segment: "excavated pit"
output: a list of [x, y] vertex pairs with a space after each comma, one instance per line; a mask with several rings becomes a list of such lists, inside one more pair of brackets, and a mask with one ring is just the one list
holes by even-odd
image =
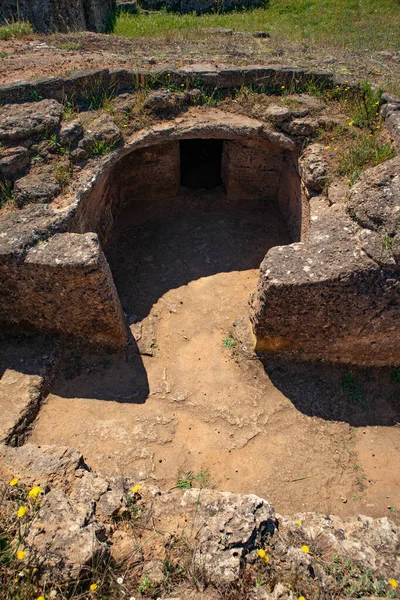
[[[288, 180], [296, 177], [295, 171], [289, 174], [284, 152], [274, 149], [269, 145], [248, 140], [241, 142], [218, 139], [188, 139], [175, 142], [169, 142], [134, 151], [126, 156], [114, 167], [109, 179], [115, 183], [105, 186], [115, 203], [109, 208], [115, 216], [115, 223], [104, 244], [104, 249], [124, 311], [130, 324], [146, 317], [157, 302], [168, 290], [186, 285], [192, 281], [226, 272], [256, 270], [271, 247], [290, 243], [298, 233], [297, 217], [290, 220], [295, 235], [291, 236], [281, 208], [287, 213], [292, 199], [287, 194]], [[301, 198], [298, 176], [297, 200]], [[253, 274], [254, 288], [257, 279]]]

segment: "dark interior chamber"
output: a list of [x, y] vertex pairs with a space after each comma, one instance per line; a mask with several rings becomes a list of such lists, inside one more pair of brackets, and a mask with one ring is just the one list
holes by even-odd
[[223, 140], [215, 139], [195, 139], [191, 140], [182, 140], [180, 143], [180, 183], [183, 187], [195, 189], [210, 189], [218, 187], [222, 184], [221, 171]]

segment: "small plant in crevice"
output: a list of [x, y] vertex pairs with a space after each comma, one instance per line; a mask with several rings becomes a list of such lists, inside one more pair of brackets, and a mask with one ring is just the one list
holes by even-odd
[[63, 113], [63, 120], [69, 121], [76, 117], [76, 116], [79, 111], [79, 109], [77, 105], [72, 101], [65, 98], [63, 102], [64, 106]]
[[107, 154], [113, 151], [116, 147], [116, 142], [112, 142], [104, 140], [94, 140], [89, 148], [89, 152], [90, 156], [95, 157], [102, 156]]
[[116, 95], [116, 91], [115, 86], [111, 84], [106, 86], [99, 80], [86, 88], [82, 94], [82, 102], [84, 106], [90, 110], [102, 109], [112, 113], [112, 102]]
[[194, 476], [192, 472], [188, 472], [184, 473], [181, 473], [178, 478], [176, 485], [174, 487], [181, 490], [186, 489], [190, 489], [194, 486], [193, 485]]
[[232, 336], [230, 335], [223, 338], [222, 343], [224, 348], [229, 349], [233, 348], [236, 346], [236, 342]]
[[[209, 478], [210, 476], [208, 470], [203, 470], [195, 476], [192, 471], [180, 473], [176, 484], [172, 489], [182, 489], [180, 490], [189, 489], [196, 487], [203, 489], [209, 485]], [[197, 486], [194, 485], [197, 484]]]
[[0, 209], [6, 205], [12, 207], [16, 205], [12, 184], [6, 180], [0, 178]]
[[65, 162], [60, 162], [55, 168], [53, 172], [54, 177], [57, 182], [63, 187], [67, 186], [70, 182], [72, 178], [72, 164]]
[[382, 239], [382, 245], [385, 250], [392, 251], [394, 239], [389, 235], [385, 235]]
[[40, 94], [37, 90], [33, 89], [29, 94], [29, 100], [32, 102], [38, 102], [44, 99], [43, 95]]
[[139, 503], [141, 499], [140, 491], [142, 486], [141, 485], [137, 485], [132, 487], [126, 498], [125, 503], [126, 508], [129, 512], [131, 516], [135, 518], [139, 517], [142, 513], [142, 509]]

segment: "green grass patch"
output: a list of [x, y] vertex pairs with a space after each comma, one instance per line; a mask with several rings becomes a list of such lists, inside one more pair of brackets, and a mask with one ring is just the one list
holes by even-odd
[[92, 144], [90, 148], [89, 154], [93, 157], [102, 156], [107, 154], [113, 151], [116, 147], [116, 143], [103, 140], [95, 140]]
[[229, 349], [234, 348], [236, 345], [236, 341], [230, 336], [225, 336], [227, 337], [223, 338], [222, 343], [224, 348]]
[[394, 148], [390, 142], [381, 143], [378, 141], [377, 136], [366, 133], [353, 143], [346, 152], [342, 156], [339, 165], [339, 173], [348, 177], [349, 183], [353, 184], [359, 176], [363, 167], [367, 165], [376, 166], [383, 162], [392, 158], [396, 155]]
[[8, 181], [0, 180], [0, 208], [5, 206], [14, 207], [15, 205], [15, 201], [13, 189], [12, 185]]
[[28, 21], [20, 20], [12, 20], [3, 25], [0, 26], [0, 40], [16, 39], [20, 39], [33, 34], [33, 30], [32, 26]]
[[82, 45], [81, 42], [77, 41], [69, 41], [58, 44], [58, 48], [62, 50], [69, 51], [76, 51], [80, 50]]
[[270, 0], [265, 8], [221, 14], [215, 13], [198, 16], [194, 13], [184, 15], [163, 11], [147, 14], [141, 11], [136, 15], [121, 12], [115, 19], [113, 33], [117, 35], [131, 38], [150, 37], [174, 37], [183, 33], [198, 32], [202, 29], [218, 27], [232, 29], [236, 31], [265, 31], [278, 36], [286, 35], [296, 40], [307, 40], [352, 49], [396, 50], [400, 45], [400, 14], [398, 0], [356, 0]]

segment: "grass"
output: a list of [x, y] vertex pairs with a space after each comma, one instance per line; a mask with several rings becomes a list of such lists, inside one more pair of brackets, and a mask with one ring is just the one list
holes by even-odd
[[230, 349], [236, 346], [236, 342], [231, 336], [227, 336], [223, 338], [222, 343], [224, 348], [229, 349]]
[[66, 41], [68, 42], [63, 42], [59, 44], [58, 43], [58, 48], [62, 50], [69, 51], [76, 51], [80, 50], [82, 45], [81, 42], [77, 41]]
[[180, 34], [197, 32], [205, 28], [225, 28], [237, 31], [267, 31], [273, 35], [281, 36], [288, 35], [294, 40], [307, 40], [331, 46], [337, 46], [352, 49], [396, 50], [400, 45], [400, 14], [398, 0], [311, 0], [270, 0], [265, 8], [223, 14], [215, 13], [198, 16], [194, 14], [176, 14], [163, 11], [147, 15], [141, 11], [136, 15], [121, 13], [116, 17], [113, 33], [117, 35], [131, 38], [152, 37], [175, 37]]
[[116, 142], [110, 142], [103, 140], [95, 140], [92, 144], [90, 148], [89, 153], [92, 157], [103, 156], [113, 151], [116, 146]]
[[[254, 559], [241, 567], [238, 576], [230, 583], [211, 581], [203, 567], [196, 539], [198, 535], [193, 527], [201, 502], [201, 490], [208, 476], [207, 471], [203, 471], [191, 481], [198, 481], [199, 495], [192, 521], [172, 532], [164, 533], [155, 527], [152, 510], [152, 500], [148, 497], [143, 498], [140, 485], [134, 486], [126, 496], [126, 510], [113, 521], [112, 529], [119, 528], [134, 541], [139, 552], [125, 562], [115, 562], [106, 555], [84, 568], [78, 580], [67, 583], [59, 578], [57, 572], [49, 566], [46, 555], [41, 555], [28, 544], [28, 536], [31, 526], [40, 515], [39, 509], [43, 491], [35, 486], [30, 491], [16, 479], [0, 485], [0, 599], [31, 600], [57, 598], [64, 600], [85, 600], [89, 598], [122, 600], [128, 598], [156, 599], [175, 596], [178, 589], [180, 597], [189, 597], [196, 591], [222, 600], [251, 600], [260, 586], [270, 594], [279, 582], [290, 590], [294, 597], [304, 596], [308, 600], [318, 600], [322, 598], [352, 598], [366, 596], [398, 598], [398, 593], [392, 585], [393, 580], [362, 566], [345, 554], [337, 554], [329, 539], [320, 534], [314, 537], [307, 534], [300, 522], [288, 529], [276, 529], [272, 538], [267, 532], [258, 540], [250, 543], [254, 553]], [[307, 569], [292, 560], [287, 549], [305, 549], [311, 563]], [[147, 573], [144, 558], [138, 556], [145, 550], [146, 560], [156, 560], [161, 567], [162, 579], [153, 580], [151, 572]], [[18, 517], [18, 511], [23, 507], [23, 514]], [[187, 474], [181, 481], [190, 479]], [[183, 491], [192, 486], [182, 486]], [[356, 502], [360, 496], [353, 496]]]
[[15, 201], [13, 189], [12, 185], [7, 181], [0, 179], [0, 209], [7, 207], [14, 208], [16, 204]]
[[61, 162], [57, 164], [53, 172], [54, 178], [63, 188], [67, 186], [71, 181], [72, 177], [72, 168], [70, 164], [66, 162]]
[[393, 158], [396, 154], [395, 150], [391, 143], [387, 142], [383, 143], [379, 142], [376, 135], [367, 134], [362, 136], [354, 143], [347, 150], [342, 156], [339, 165], [339, 174], [349, 177], [349, 183], [353, 184], [360, 174], [362, 168], [368, 165], [372, 166], [376, 166], [387, 160]]
[[13, 20], [6, 22], [6, 24], [0, 26], [0, 40], [17, 39], [21, 39], [25, 37], [29, 36], [33, 34], [33, 30], [32, 26], [28, 21], [22, 20]]

